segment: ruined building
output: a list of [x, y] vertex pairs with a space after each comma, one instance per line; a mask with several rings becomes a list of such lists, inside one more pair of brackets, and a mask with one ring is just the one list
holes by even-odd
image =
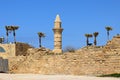
[[102, 46], [90, 46], [84, 47], [80, 49], [73, 52], [66, 52], [63, 54], [53, 54], [54, 51], [54, 53], [62, 53], [62, 33], [63, 29], [61, 27], [61, 21], [59, 15], [57, 15], [55, 21], [55, 27], [53, 28], [54, 34], [54, 49], [53, 52], [50, 50], [45, 48], [44, 49], [40, 48], [32, 48], [28, 45], [23, 43], [1, 44], [0, 45], [0, 57], [1, 55], [0, 62], [0, 71], [8, 72], [13, 73], [26, 73], [45, 74], [50, 75], [54, 74], [69, 75], [100, 75], [107, 74], [120, 73], [120, 35], [117, 35], [113, 37], [113, 39], [108, 41], [106, 45]]
[[30, 47], [31, 49], [31, 46], [25, 43], [18, 43], [18, 41], [15, 45], [15, 43], [9, 44], [0, 44], [0, 71], [5, 72], [9, 72], [9, 63], [8, 59], [11, 58], [19, 56], [26, 56], [27, 55], [27, 51]]
[[59, 55], [48, 54], [49, 52], [42, 50], [38, 49], [36, 50], [32, 49], [29, 51], [29, 55], [25, 56], [21, 56], [13, 57], [9, 58], [9, 68], [10, 72], [15, 73], [28, 73], [45, 74], [51, 74], [49, 75], [56, 74], [74, 75], [98, 75], [107, 74], [120, 73], [120, 44], [119, 46], [120, 40], [120, 35], [116, 35], [118, 36], [114, 36], [112, 40], [108, 42], [105, 46], [91, 46], [85, 47], [75, 51], [76, 52], [67, 52], [63, 54]]

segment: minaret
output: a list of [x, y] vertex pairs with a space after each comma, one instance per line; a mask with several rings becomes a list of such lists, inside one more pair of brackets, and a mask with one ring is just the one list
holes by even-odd
[[54, 35], [54, 48], [53, 52], [56, 53], [62, 53], [62, 33], [63, 29], [61, 27], [61, 22], [60, 17], [61, 16], [57, 15], [54, 23], [54, 29], [53, 27]]

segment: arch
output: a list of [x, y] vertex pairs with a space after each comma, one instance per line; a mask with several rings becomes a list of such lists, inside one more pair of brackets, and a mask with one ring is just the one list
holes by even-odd
[[0, 52], [6, 52], [4, 48], [2, 47], [0, 47]]

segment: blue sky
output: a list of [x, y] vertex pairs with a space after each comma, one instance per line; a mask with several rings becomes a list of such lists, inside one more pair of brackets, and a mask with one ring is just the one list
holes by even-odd
[[[54, 26], [54, 21], [57, 14], [59, 14], [62, 21], [62, 27], [64, 28], [63, 35], [63, 49], [68, 46], [71, 46], [76, 48], [80, 48], [86, 45], [86, 37], [83, 35], [87, 33], [99, 32], [99, 36], [97, 37], [98, 45], [105, 45], [107, 40], [105, 26], [111, 26], [113, 27], [113, 31], [110, 32], [110, 39], [117, 34], [120, 33], [120, 0], [0, 0], [0, 37], [4, 36], [5, 37], [6, 37], [5, 25], [17, 25], [20, 27], [19, 28], [16, 32], [17, 41], [22, 42], [28, 43], [36, 47], [38, 47], [38, 37], [37, 32], [42, 32], [46, 34], [46, 36], [43, 40], [42, 38], [42, 44], [43, 46], [48, 48], [53, 49], [53, 33], [52, 29]], [[13, 41], [12, 33], [11, 35], [10, 33], [9, 40], [9, 41]], [[93, 42], [93, 38], [91, 38], [90, 40], [91, 44]]]

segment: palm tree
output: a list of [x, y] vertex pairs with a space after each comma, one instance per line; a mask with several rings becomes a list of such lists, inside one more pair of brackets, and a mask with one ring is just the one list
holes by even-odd
[[8, 39], [9, 31], [13, 31], [12, 30], [11, 26], [5, 26], [7, 39], [7, 43], [8, 43]]
[[93, 37], [92, 36], [92, 34], [85, 34], [86, 39], [87, 37], [86, 43], [88, 47], [89, 44], [89, 38]]
[[96, 37], [97, 37], [99, 33], [97, 32], [95, 32], [93, 33], [94, 37], [94, 44], [96, 47], [97, 43]]
[[45, 34], [41, 32], [38, 32], [39, 40], [39, 47], [42, 47], [41, 42], [41, 38], [46, 36], [45, 35]]
[[112, 27], [108, 26], [104, 28], [107, 30], [108, 41], [109, 39], [109, 31], [113, 30]]
[[15, 30], [16, 30], [20, 27], [16, 26], [11, 26], [13, 31], [14, 41], [15, 44], [16, 42], [16, 35]]
[[5, 26], [6, 32], [7, 40], [7, 44], [8, 42], [8, 31], [7, 26]]
[[5, 26], [6, 30], [7, 42], [8, 44], [8, 38], [9, 32], [13, 31], [14, 41], [15, 44], [16, 42], [16, 37], [15, 39], [16, 35], [15, 30], [16, 30], [20, 27], [16, 26]]

